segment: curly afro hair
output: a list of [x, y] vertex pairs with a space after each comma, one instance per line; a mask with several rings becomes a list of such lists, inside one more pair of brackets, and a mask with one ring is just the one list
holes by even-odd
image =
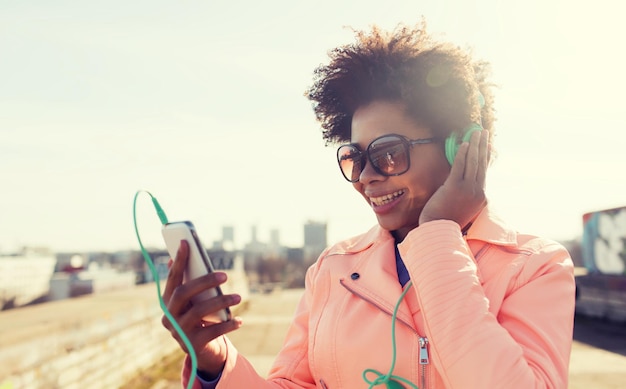
[[369, 32], [355, 31], [357, 42], [335, 48], [329, 52], [330, 61], [329, 65], [320, 65], [314, 72], [314, 85], [304, 93], [313, 103], [314, 112], [323, 129], [323, 137], [327, 144], [350, 142], [351, 135], [351, 120], [356, 109], [377, 100], [404, 102], [408, 114], [419, 124], [430, 128], [434, 135], [444, 138], [455, 132], [459, 134], [471, 123], [479, 123], [493, 135], [492, 127], [494, 119], [493, 98], [486, 80], [490, 71], [488, 63], [481, 61], [473, 61], [469, 52], [447, 42], [437, 42], [426, 32], [425, 21], [413, 27], [398, 25], [392, 32], [384, 32], [375, 26]]

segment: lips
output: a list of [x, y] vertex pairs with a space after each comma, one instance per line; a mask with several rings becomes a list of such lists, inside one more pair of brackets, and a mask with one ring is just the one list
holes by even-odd
[[404, 190], [399, 190], [392, 193], [386, 194], [382, 196], [372, 197], [370, 197], [370, 200], [373, 205], [378, 207], [392, 202], [396, 199], [401, 196], [405, 193]]

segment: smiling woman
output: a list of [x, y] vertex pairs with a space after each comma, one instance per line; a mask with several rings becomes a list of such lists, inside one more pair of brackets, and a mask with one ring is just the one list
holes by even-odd
[[240, 296], [233, 294], [193, 303], [195, 295], [224, 281], [212, 275], [181, 283], [188, 256], [185, 243], [180, 245], [163, 296], [173, 318], [163, 318], [162, 325], [178, 339], [174, 324], [178, 323], [193, 344], [193, 351], [179, 340], [180, 347], [190, 353], [183, 370], [183, 383], [198, 388], [231, 387], [275, 388], [279, 386], [336, 388], [384, 385], [388, 388], [516, 388], [539, 387], [566, 388], [574, 309], [573, 265], [567, 251], [558, 243], [536, 236], [519, 233], [502, 221], [488, 205], [485, 189], [495, 119], [488, 66], [457, 46], [434, 39], [422, 23], [414, 26], [399, 25], [389, 32], [376, 27], [355, 33], [355, 42], [330, 50], [330, 62], [315, 69], [314, 84], [306, 91], [327, 142], [342, 144], [336, 152], [340, 173], [364, 199], [378, 223], [355, 237], [330, 245], [307, 271], [306, 287], [281, 350], [267, 378], [257, 374], [251, 364], [224, 335], [243, 326], [241, 318], [214, 324], [202, 322], [202, 317], [238, 303]]

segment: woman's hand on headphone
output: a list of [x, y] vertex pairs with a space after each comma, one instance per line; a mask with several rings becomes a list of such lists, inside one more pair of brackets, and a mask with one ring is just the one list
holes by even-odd
[[487, 203], [485, 192], [486, 184], [486, 172], [489, 160], [489, 134], [486, 129], [472, 134], [470, 141], [461, 144], [452, 165], [449, 176], [441, 187], [433, 194], [424, 207], [421, 213], [419, 223], [420, 225], [429, 221], [445, 219], [455, 221], [462, 229], [471, 222], [484, 207]]

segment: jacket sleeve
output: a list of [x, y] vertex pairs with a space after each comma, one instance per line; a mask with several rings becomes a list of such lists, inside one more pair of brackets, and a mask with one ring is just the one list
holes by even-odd
[[468, 388], [566, 388], [572, 339], [575, 292], [573, 264], [566, 250], [559, 244], [548, 241], [535, 245], [519, 255], [513, 262], [504, 266], [498, 282], [503, 282], [503, 299], [498, 312], [493, 313], [478, 276], [477, 266], [457, 224], [450, 221], [432, 221], [413, 230], [399, 247], [411, 276], [424, 321], [425, 331], [430, 343], [430, 354], [435, 367], [449, 389]]
[[[309, 307], [317, 266], [313, 265], [307, 272], [305, 292], [299, 303], [293, 320], [289, 327], [283, 347], [274, 362], [267, 379], [260, 377], [252, 365], [243, 355], [239, 354], [236, 348], [225, 335], [227, 344], [228, 353], [225, 366], [220, 379], [217, 385], [217, 389], [228, 388], [283, 389], [308, 389], [316, 386], [310, 372], [308, 361], [309, 317]], [[184, 362], [182, 374], [182, 385], [186, 387], [191, 371], [191, 364], [188, 356]], [[201, 389], [200, 383], [197, 379], [194, 385], [194, 389]], [[240, 331], [246, 331], [244, 326]]]

